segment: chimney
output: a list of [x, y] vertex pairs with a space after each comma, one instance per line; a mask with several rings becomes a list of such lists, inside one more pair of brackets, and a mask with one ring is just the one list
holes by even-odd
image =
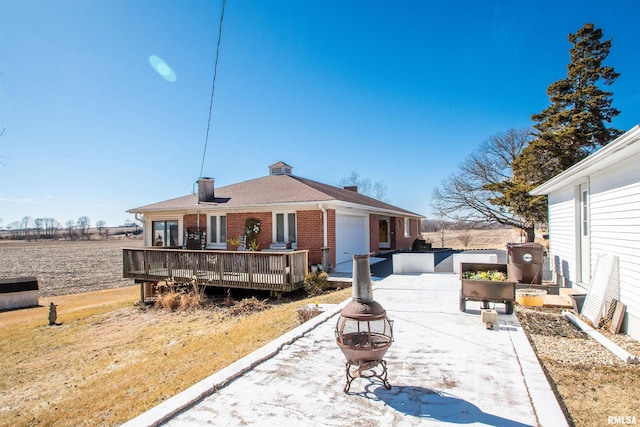
[[358, 187], [357, 185], [354, 185], [350, 186], [346, 186], [342, 187], [346, 190], [351, 191], [358, 193]]
[[215, 197], [214, 194], [214, 180], [215, 179], [211, 178], [202, 177], [198, 179], [198, 203], [205, 202], [213, 202]]

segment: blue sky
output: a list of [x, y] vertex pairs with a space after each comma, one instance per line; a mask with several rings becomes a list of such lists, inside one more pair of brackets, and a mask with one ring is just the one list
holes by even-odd
[[[215, 178], [217, 187], [267, 175], [269, 165], [281, 160], [293, 166], [296, 175], [335, 185], [354, 170], [362, 177], [387, 184], [389, 202], [429, 217], [431, 192], [485, 139], [509, 129], [530, 127], [530, 115], [541, 111], [549, 104], [546, 87], [566, 75], [570, 45], [566, 36], [591, 21], [614, 41], [607, 63], [622, 74], [611, 88], [615, 105], [621, 112], [612, 125], [626, 131], [640, 122], [640, 39], [637, 30], [640, 3], [635, 0], [591, 1], [320, 1], [262, 1], [230, 0], [226, 7], [212, 119], [203, 175]], [[190, 193], [200, 173], [206, 131], [222, 0], [200, 1], [170, 0], [0, 0], [0, 125], [7, 127], [0, 141], [0, 214], [4, 226], [25, 217], [53, 217], [62, 223], [85, 216], [113, 227], [132, 217], [125, 210]], [[149, 63], [152, 55], [163, 61], [165, 78]]]

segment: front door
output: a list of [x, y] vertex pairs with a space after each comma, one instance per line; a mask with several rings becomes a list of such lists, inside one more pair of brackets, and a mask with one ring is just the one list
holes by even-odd
[[388, 249], [391, 247], [390, 240], [390, 235], [389, 218], [383, 218], [379, 220], [379, 248], [384, 249]]

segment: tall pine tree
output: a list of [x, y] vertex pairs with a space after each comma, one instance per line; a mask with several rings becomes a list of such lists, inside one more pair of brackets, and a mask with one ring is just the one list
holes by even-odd
[[596, 29], [592, 23], [587, 23], [574, 34], [570, 34], [568, 40], [574, 45], [570, 50], [570, 60], [567, 77], [551, 84], [547, 90], [551, 104], [539, 114], [532, 115], [531, 119], [535, 122], [536, 138], [513, 164], [514, 173], [522, 181], [534, 187], [549, 179], [583, 159], [599, 148], [609, 143], [624, 132], [605, 125], [620, 113], [617, 109], [612, 107], [612, 92], [602, 89], [601, 85], [608, 86], [613, 84], [619, 75], [612, 67], [603, 65], [611, 49], [612, 40], [602, 40], [603, 34], [601, 29]]
[[521, 153], [512, 164], [513, 175], [511, 179], [502, 183], [500, 188], [493, 188], [503, 194], [492, 202], [507, 207], [523, 217], [536, 222], [546, 222], [546, 197], [542, 196], [535, 197], [528, 195], [529, 191], [575, 164], [624, 132], [606, 125], [620, 112], [612, 106], [612, 93], [601, 88], [613, 84], [619, 75], [613, 68], [602, 65], [610, 51], [612, 40], [602, 40], [603, 34], [601, 29], [596, 29], [593, 24], [587, 23], [574, 34], [569, 34], [569, 41], [574, 45], [570, 50], [570, 60], [567, 77], [551, 84], [547, 90], [551, 104], [539, 114], [534, 114], [531, 118], [534, 123], [534, 139]]

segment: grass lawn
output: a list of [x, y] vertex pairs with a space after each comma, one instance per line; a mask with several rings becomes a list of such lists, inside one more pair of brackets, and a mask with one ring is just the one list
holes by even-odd
[[[321, 303], [340, 303], [350, 296], [351, 290], [347, 289], [312, 298], [271, 304], [267, 310], [239, 316], [230, 315], [223, 307], [184, 312], [141, 308], [133, 304], [139, 297], [139, 286], [123, 288], [40, 299], [41, 307], [0, 313], [0, 368], [3, 374], [0, 380], [0, 426], [30, 426], [45, 425], [70, 426], [119, 425], [167, 399], [297, 326], [297, 308], [317, 300]], [[48, 305], [50, 301], [58, 305], [58, 326], [48, 326]]]

